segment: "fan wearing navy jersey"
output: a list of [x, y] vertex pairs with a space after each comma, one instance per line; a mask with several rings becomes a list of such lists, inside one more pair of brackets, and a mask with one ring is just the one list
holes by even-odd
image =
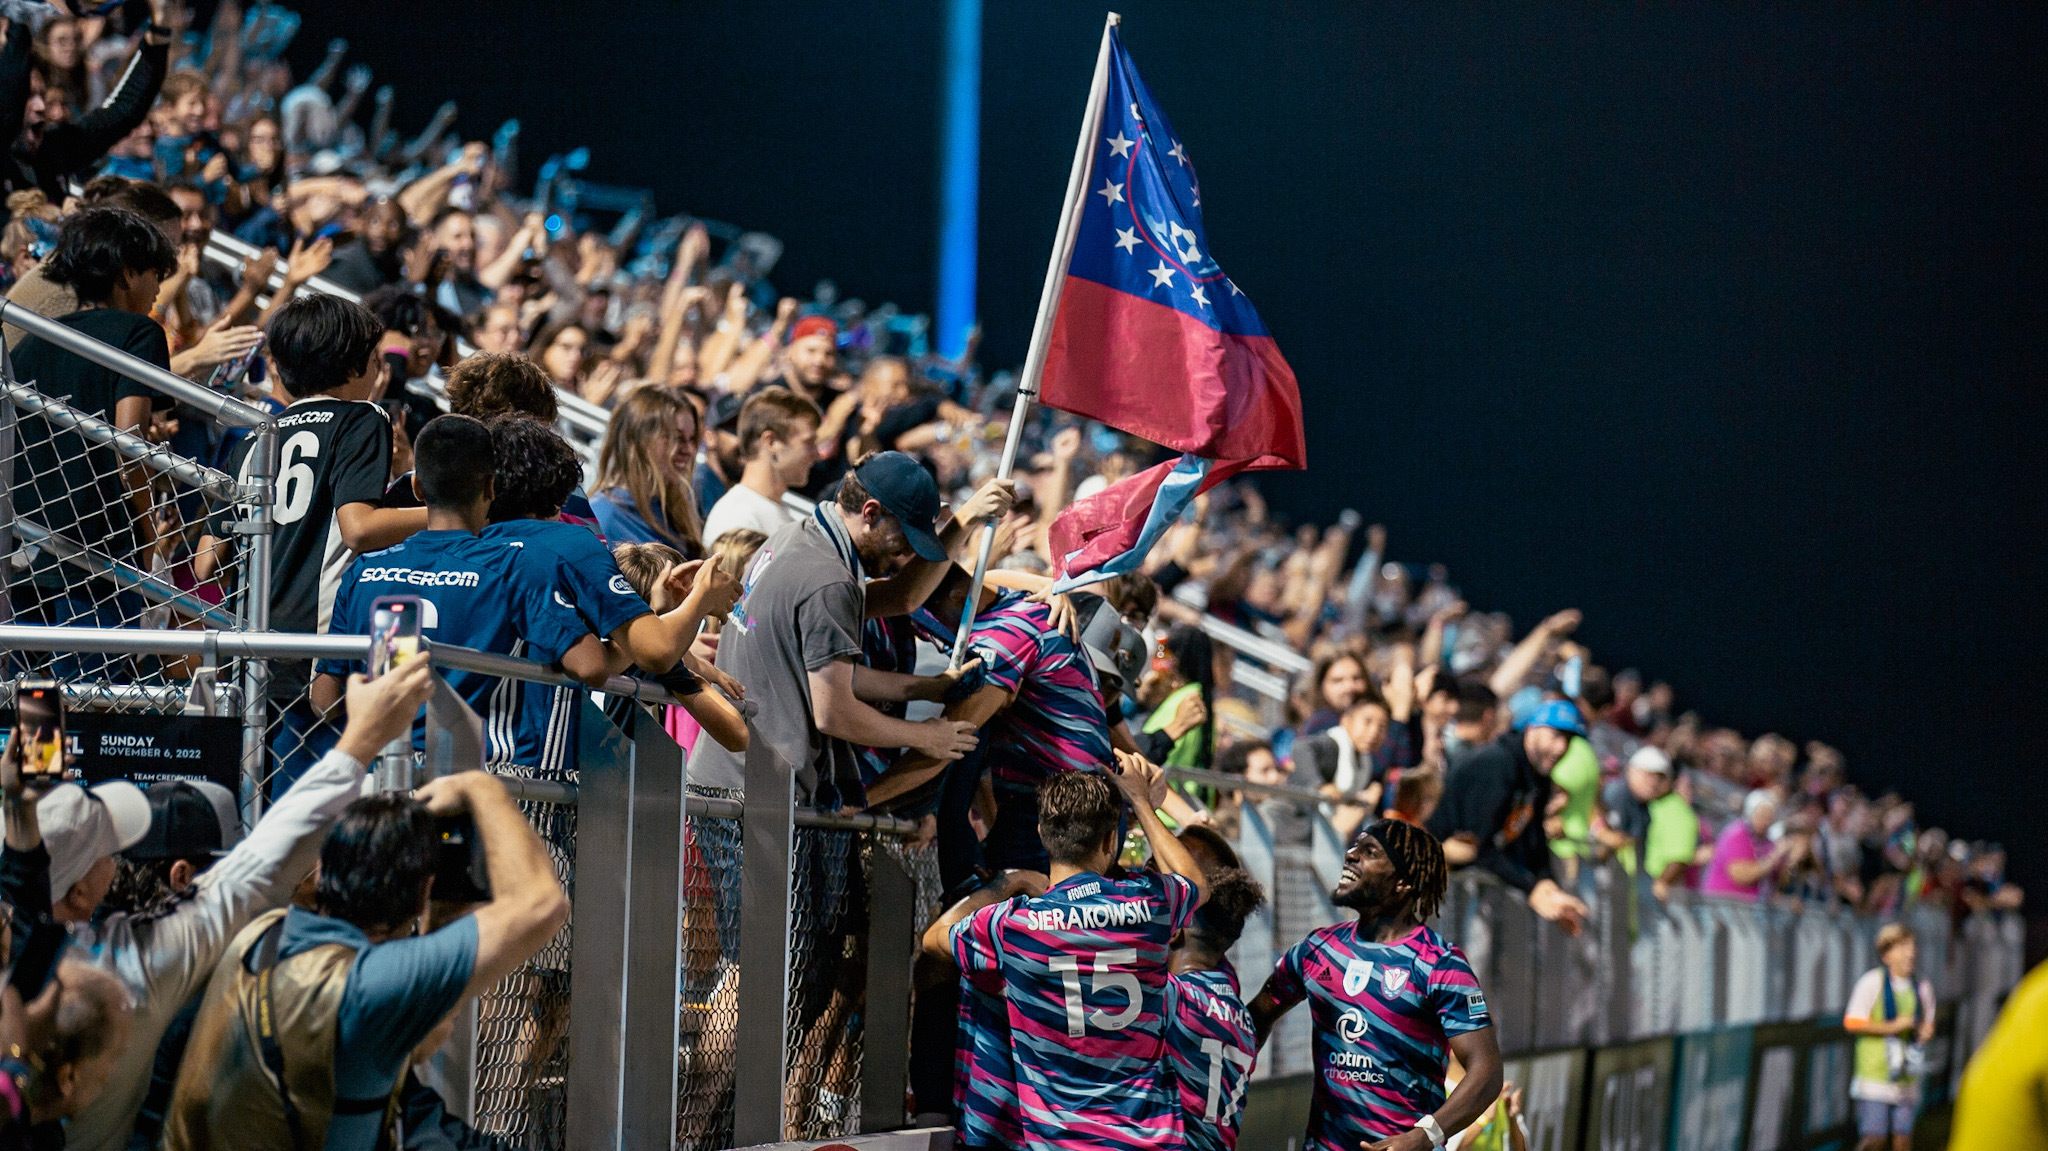
[[[413, 595], [423, 599], [422, 630], [428, 640], [558, 665], [571, 679], [598, 688], [609, 676], [607, 652], [560, 589], [568, 584], [558, 565], [521, 556], [524, 549], [481, 537], [493, 496], [495, 457], [489, 429], [469, 416], [445, 415], [427, 423], [417, 442], [416, 484], [429, 512], [426, 528], [401, 544], [360, 557], [349, 567], [338, 593], [330, 629], [335, 634], [368, 635], [374, 600], [387, 595]], [[551, 688], [449, 668], [445, 679], [482, 719], [486, 761], [539, 768], [546, 748], [566, 737], [549, 726]], [[320, 660], [312, 692], [315, 707], [326, 713], [338, 699], [345, 675], [361, 668], [361, 661]], [[424, 724], [415, 723], [415, 746], [423, 744]], [[539, 696], [533, 706], [521, 706], [527, 692]]]
[[[565, 499], [581, 479], [581, 464], [556, 430], [525, 414], [506, 413], [488, 423], [496, 463], [494, 495], [481, 539], [520, 548], [523, 561], [559, 575], [562, 591], [588, 631], [606, 642], [608, 672], [620, 675], [636, 665], [689, 694], [702, 686], [694, 668], [680, 668], [703, 620], [728, 612], [739, 591], [739, 581], [714, 563], [672, 567], [661, 576], [665, 590], [682, 601], [673, 611], [657, 616], [620, 569], [613, 554], [592, 530], [558, 519]], [[548, 688], [526, 685], [527, 706], [545, 708], [546, 715], [535, 719], [552, 735], [537, 766], [544, 777], [562, 778], [573, 763], [579, 738], [581, 690], [567, 686]]]
[[[985, 906], [950, 927], [951, 951], [970, 988], [975, 973], [1001, 973], [1016, 1091], [1016, 1147], [1027, 1151], [1181, 1147], [1181, 1111], [1171, 1074], [1165, 1067], [1165, 995], [1169, 941], [1190, 923], [1206, 896], [1206, 879], [1186, 848], [1166, 831], [1153, 808], [1165, 791], [1160, 770], [1137, 756], [1118, 755], [1118, 774], [1073, 770], [1049, 777], [1039, 793], [1040, 834], [1051, 860], [1050, 885], [1041, 896]], [[1146, 835], [1160, 870], [1113, 873], [1126, 802]]]
[[[275, 500], [272, 508], [270, 629], [325, 634], [341, 579], [356, 555], [395, 545], [427, 525], [426, 510], [380, 507], [390, 468], [393, 434], [386, 412], [371, 401], [383, 380], [384, 367], [377, 353], [382, 327], [368, 309], [334, 296], [310, 295], [291, 300], [275, 314], [267, 328], [268, 347], [279, 386], [292, 400], [275, 420], [277, 450]], [[304, 701], [311, 666], [307, 660], [275, 660], [271, 665], [270, 697], [282, 712], [272, 751], [279, 758], [271, 794], [281, 794], [334, 743], [339, 733], [320, 724]], [[232, 509], [216, 518], [200, 545], [200, 571], [208, 574], [226, 563], [235, 538]], [[228, 470], [246, 484], [254, 437], [242, 437], [230, 454]]]
[[[1477, 979], [1461, 951], [1423, 924], [1439, 908], [1448, 880], [1441, 844], [1425, 830], [1400, 820], [1378, 820], [1366, 826], [1353, 840], [1331, 902], [1358, 912], [1357, 920], [1316, 930], [1286, 953], [1250, 1007], [1261, 1046], [1281, 1015], [1306, 998], [1313, 1012], [1315, 1080], [1306, 1147], [1315, 1151], [1431, 1151], [1476, 1120], [1498, 1097], [1503, 1079], [1499, 1047]], [[1465, 1076], [1447, 1098], [1443, 1086], [1452, 1052], [1465, 1069]]]
[[1243, 932], [1245, 921], [1266, 901], [1262, 890], [1221, 835], [1199, 824], [1179, 836], [1208, 878], [1209, 896], [1190, 925], [1175, 936], [1170, 956], [1166, 1006], [1167, 1052], [1181, 1108], [1185, 1144], [1189, 1151], [1233, 1151], [1237, 1143], [1244, 1099], [1259, 1047], [1251, 1017], [1242, 1000], [1237, 975], [1225, 955]]

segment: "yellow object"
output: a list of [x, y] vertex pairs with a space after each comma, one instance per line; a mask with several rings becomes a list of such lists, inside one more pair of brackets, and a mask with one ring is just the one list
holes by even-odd
[[1957, 1101], [1951, 1131], [1950, 1151], [2048, 1151], [2048, 1038], [2048, 962], [2036, 967], [2011, 994], [1992, 1031], [1969, 1062]]

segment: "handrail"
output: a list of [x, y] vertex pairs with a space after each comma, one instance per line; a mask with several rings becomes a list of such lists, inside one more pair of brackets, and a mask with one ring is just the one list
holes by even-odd
[[228, 426], [255, 428], [269, 424], [272, 417], [257, 408], [186, 379], [5, 298], [0, 298], [0, 324], [10, 324], [61, 348], [184, 403]]
[[1351, 802], [1361, 805], [1367, 803], [1364, 793], [1356, 791], [1334, 800], [1315, 791], [1284, 786], [1253, 783], [1241, 776], [1205, 770], [1167, 767], [1162, 769], [1168, 779], [1194, 783], [1215, 788], [1221, 791], [1234, 791], [1264, 798], [1290, 799], [1306, 804], [1337, 803]]
[[[236, 270], [238, 279], [241, 263], [258, 254], [261, 249], [227, 233], [216, 229], [209, 232], [207, 244], [203, 254], [224, 268]], [[306, 282], [299, 290], [333, 295], [359, 304], [361, 296], [323, 277], [315, 276]], [[273, 292], [282, 286], [285, 280], [285, 270], [281, 259], [278, 267], [274, 268], [266, 285], [267, 289]]]
[[18, 518], [4, 527], [26, 543], [48, 551], [59, 561], [95, 576], [107, 578], [157, 605], [168, 607], [190, 618], [204, 620], [228, 627], [234, 624], [234, 618], [218, 608], [195, 598], [159, 577], [125, 562], [98, 554], [83, 545], [55, 534], [39, 523]]
[[[206, 655], [210, 647], [222, 658], [367, 658], [369, 637], [269, 632], [242, 632], [129, 628], [111, 629], [9, 625], [0, 627], [0, 650], [83, 651], [123, 654]], [[477, 673], [555, 686], [582, 686], [579, 682], [533, 661], [438, 643], [429, 647], [434, 664]], [[615, 676], [602, 689], [608, 694], [631, 697], [646, 703], [672, 703], [671, 693], [658, 685]]]
[[1286, 645], [1273, 641], [1208, 614], [1203, 614], [1199, 625], [1213, 640], [1221, 642], [1239, 652], [1291, 674], [1299, 674], [1311, 669], [1312, 661]]
[[240, 494], [231, 476], [172, 453], [168, 448], [121, 429], [106, 421], [82, 412], [52, 397], [46, 396], [30, 384], [0, 380], [9, 400], [49, 422], [75, 432], [91, 442], [110, 447], [127, 458], [173, 478], [198, 491], [225, 502], [234, 502]]

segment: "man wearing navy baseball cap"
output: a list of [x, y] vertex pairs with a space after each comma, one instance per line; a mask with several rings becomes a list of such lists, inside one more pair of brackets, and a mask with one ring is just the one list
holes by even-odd
[[[903, 675], [860, 666], [863, 619], [903, 615], [923, 604], [950, 566], [949, 553], [967, 543], [976, 524], [1003, 516], [1015, 498], [1015, 481], [990, 480], [936, 531], [943, 509], [937, 483], [918, 460], [902, 452], [885, 451], [864, 456], [844, 475], [836, 498], [818, 504], [812, 515], [775, 530], [750, 565], [743, 590], [721, 637], [716, 666], [746, 686], [749, 700], [757, 704], [756, 731], [795, 772], [799, 803], [862, 804], [852, 744], [882, 748], [908, 747], [942, 760], [953, 760], [975, 745], [974, 725], [935, 719], [915, 723], [885, 715], [870, 703], [941, 698], [951, 678]], [[744, 756], [700, 740], [691, 757], [687, 776], [690, 786], [736, 793], [744, 787]]]
[[1527, 895], [1532, 910], [1576, 935], [1589, 912], [1584, 903], [1564, 891], [1551, 875], [1551, 855], [1542, 823], [1554, 787], [1548, 775], [1569, 748], [1573, 736], [1584, 736], [1588, 728], [1576, 706], [1568, 700], [1552, 699], [1541, 702], [1520, 727], [1473, 749], [1453, 763], [1442, 800], [1427, 826], [1442, 841], [1460, 837], [1477, 851], [1472, 865], [1490, 872]]

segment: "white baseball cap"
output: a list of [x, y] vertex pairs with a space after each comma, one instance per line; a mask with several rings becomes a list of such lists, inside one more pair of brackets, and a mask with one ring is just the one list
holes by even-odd
[[60, 786], [38, 800], [37, 818], [50, 858], [50, 891], [53, 902], [60, 900], [101, 860], [137, 844], [148, 832], [151, 821], [150, 803], [142, 790], [130, 782], [118, 780], [100, 784], [88, 790], [72, 783]]
[[1671, 774], [1673, 767], [1671, 760], [1661, 749], [1651, 745], [1645, 745], [1632, 754], [1627, 764], [1628, 768], [1663, 775]]

